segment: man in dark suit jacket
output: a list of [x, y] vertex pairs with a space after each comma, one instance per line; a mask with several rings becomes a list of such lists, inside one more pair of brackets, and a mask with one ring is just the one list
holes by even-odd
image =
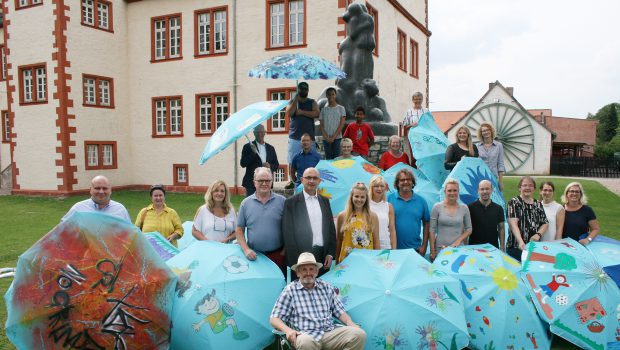
[[240, 164], [242, 167], [246, 168], [246, 172], [243, 178], [242, 185], [246, 191], [246, 197], [252, 195], [256, 190], [253, 180], [255, 169], [259, 167], [269, 167], [274, 174], [279, 167], [277, 155], [273, 146], [265, 142], [265, 130], [264, 125], [260, 124], [255, 127], [253, 132], [255, 137], [255, 141], [248, 143], [243, 146]]
[[307, 168], [304, 172], [302, 177], [303, 191], [285, 200], [282, 224], [282, 228], [287, 265], [291, 266], [296, 263], [299, 255], [304, 252], [312, 252], [319, 262], [323, 263], [323, 271], [328, 270], [336, 254], [336, 232], [330, 204], [328, 199], [318, 194], [317, 189], [320, 182], [320, 174], [316, 168]]

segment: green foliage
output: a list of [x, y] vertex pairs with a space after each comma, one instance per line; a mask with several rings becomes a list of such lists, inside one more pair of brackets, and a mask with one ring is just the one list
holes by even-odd
[[593, 118], [599, 121], [597, 128], [597, 144], [603, 144], [608, 142], [612, 140], [616, 136], [618, 125], [618, 109], [619, 107], [617, 103], [611, 103], [601, 108], [596, 114]]

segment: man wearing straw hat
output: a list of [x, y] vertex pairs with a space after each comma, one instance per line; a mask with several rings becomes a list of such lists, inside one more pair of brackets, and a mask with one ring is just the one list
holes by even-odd
[[[317, 279], [318, 271], [322, 264], [317, 262], [313, 254], [308, 252], [300, 254], [296, 264], [292, 266], [299, 279], [287, 285], [276, 302], [271, 314], [270, 322], [273, 327], [286, 334], [287, 339], [297, 350], [310, 349], [316, 350], [323, 349], [347, 349], [360, 350], [364, 348], [366, 333], [354, 323], [345, 310], [337, 295], [335, 288], [327, 282]], [[334, 324], [334, 317], [340, 320], [345, 326], [338, 326]]]

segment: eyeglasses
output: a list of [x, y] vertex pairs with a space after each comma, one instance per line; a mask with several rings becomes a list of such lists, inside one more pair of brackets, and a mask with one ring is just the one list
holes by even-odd
[[272, 180], [270, 179], [255, 179], [254, 181], [260, 184], [268, 184], [272, 182]]
[[567, 192], [567, 193], [572, 194], [581, 194], [581, 191], [579, 190], [570, 190], [568, 191]]

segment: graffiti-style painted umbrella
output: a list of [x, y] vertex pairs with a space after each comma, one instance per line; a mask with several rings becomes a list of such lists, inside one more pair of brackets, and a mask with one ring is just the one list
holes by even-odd
[[618, 349], [620, 345], [620, 309], [620, 289], [597, 262], [592, 253], [576, 241], [567, 238], [559, 241], [547, 242], [530, 242], [523, 251], [522, 262], [522, 278], [526, 284], [541, 318], [549, 323], [552, 332], [582, 348], [595, 349]]
[[200, 160], [200, 165], [202, 165], [210, 158], [223, 150], [236, 140], [250, 132], [253, 128], [279, 111], [287, 105], [289, 101], [283, 100], [281, 101], [267, 101], [254, 103], [240, 110], [233, 114], [220, 125], [215, 132], [206, 145]]
[[394, 250], [355, 250], [338, 265], [327, 273], [322, 278], [338, 288], [339, 297], [352, 319], [362, 327], [367, 333], [366, 349], [461, 349], [469, 343], [459, 282], [434, 267], [412, 249]]
[[316, 169], [320, 172], [321, 182], [318, 188], [319, 193], [329, 199], [332, 212], [334, 216], [345, 209], [346, 202], [352, 187], [357, 182], [364, 182], [367, 187], [371, 177], [377, 174], [381, 175], [383, 171], [361, 157], [357, 156], [349, 159], [335, 160], [322, 160], [316, 165]]
[[616, 283], [620, 288], [620, 242], [611, 238], [600, 235], [594, 238], [592, 242], [585, 247], [594, 254], [596, 260], [603, 268], [603, 269]]
[[384, 177], [390, 188], [390, 192], [392, 193], [396, 191], [393, 187], [396, 174], [398, 171], [404, 168], [409, 169], [414, 174], [416, 182], [415, 186], [413, 190], [415, 194], [420, 195], [426, 202], [429, 209], [431, 209], [435, 203], [439, 202], [439, 190], [434, 183], [427, 178], [421, 171], [403, 163], [398, 163], [384, 172]]
[[436, 124], [430, 112], [421, 115], [418, 125], [409, 129], [408, 137], [417, 166], [424, 175], [435, 184], [437, 188], [441, 187], [449, 172], [444, 168], [445, 154], [447, 148], [450, 143], [446, 137]]
[[172, 244], [158, 232], [148, 232], [150, 233], [145, 233], [145, 237], [159, 256], [165, 261], [171, 258], [179, 253], [179, 249]]
[[272, 58], [259, 64], [248, 72], [248, 77], [253, 77], [271, 79], [301, 79], [305, 80], [332, 79], [345, 79], [347, 74], [331, 62], [320, 57], [302, 54], [296, 54], [283, 54]]
[[285, 283], [283, 274], [272, 261], [260, 254], [255, 261], [248, 261], [238, 245], [220, 243], [209, 241], [197, 241], [166, 262], [179, 277], [174, 300], [173, 323], [171, 347], [178, 350], [189, 349], [224, 349], [247, 350], [262, 349], [273, 341], [272, 329], [269, 323], [269, 315]]
[[433, 266], [460, 281], [465, 307], [465, 314], [471, 341], [468, 348], [479, 350], [494, 349], [549, 349], [551, 344], [546, 325], [540, 319], [526, 287], [521, 278], [521, 264], [490, 244], [444, 248], [434, 261]]
[[170, 334], [172, 299], [177, 278], [152, 248], [143, 235], [135, 226], [105, 214], [76, 212], [67, 220], [58, 225], [19, 257], [15, 279], [5, 295], [8, 312], [6, 331], [8, 337], [18, 349], [57, 349], [61, 348], [86, 349], [168, 349]]

